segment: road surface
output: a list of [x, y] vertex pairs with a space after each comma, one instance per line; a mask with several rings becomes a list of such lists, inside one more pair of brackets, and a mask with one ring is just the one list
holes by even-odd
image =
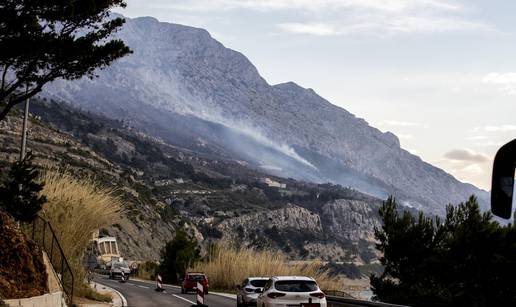
[[[166, 306], [189, 307], [196, 304], [196, 294], [192, 293], [186, 294], [180, 294], [180, 288], [164, 285], [165, 292], [158, 292], [154, 290], [156, 286], [155, 283], [136, 280], [130, 280], [123, 284], [117, 280], [109, 280], [107, 276], [97, 275], [93, 281], [113, 288], [120, 292], [127, 299], [128, 307], [143, 307]], [[205, 304], [211, 307], [236, 307], [236, 300], [232, 298], [216, 295], [211, 293], [205, 296]]]

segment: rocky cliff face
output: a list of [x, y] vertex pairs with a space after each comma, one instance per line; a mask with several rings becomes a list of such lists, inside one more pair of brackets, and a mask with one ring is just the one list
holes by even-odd
[[285, 251], [294, 259], [316, 258], [321, 260], [361, 264], [368, 263], [376, 260], [378, 256], [374, 250], [374, 227], [379, 225], [379, 219], [376, 211], [377, 205], [361, 201], [338, 199], [326, 203], [321, 208], [310, 210], [291, 203], [282, 208], [243, 215], [223, 220], [209, 219], [203, 221], [221, 232], [223, 240], [229, 240], [243, 246], [277, 248]]
[[471, 194], [477, 194], [481, 200], [487, 199], [487, 193], [467, 184], [461, 183], [450, 175], [402, 149], [398, 139], [391, 133], [383, 133], [345, 110], [330, 103], [310, 89], [301, 88], [293, 82], [271, 86], [261, 77], [250, 61], [241, 54], [227, 48], [212, 38], [206, 30], [160, 22], [152, 18], [127, 19], [126, 25], [117, 35], [133, 49], [134, 53], [99, 73], [99, 77], [93, 80], [85, 79], [73, 82], [57, 82], [46, 88], [46, 95], [76, 103], [82, 107], [119, 118], [177, 145], [246, 161], [276, 175], [318, 182], [333, 182], [353, 187], [381, 198], [393, 193], [406, 204], [430, 212], [443, 213], [445, 204], [463, 201]]
[[370, 242], [374, 242], [374, 227], [381, 227], [378, 217], [378, 206], [372, 205], [362, 201], [339, 199], [327, 203], [322, 207], [321, 218], [323, 222], [325, 232], [333, 234], [336, 238], [353, 242], [357, 242], [363, 240]]

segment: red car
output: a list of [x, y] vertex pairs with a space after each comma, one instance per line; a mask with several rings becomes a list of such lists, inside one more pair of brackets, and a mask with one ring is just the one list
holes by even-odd
[[205, 274], [201, 273], [192, 272], [188, 273], [187, 273], [181, 285], [181, 293], [186, 293], [189, 291], [197, 291], [197, 284], [198, 282], [202, 284], [204, 291], [205, 294], [208, 294], [208, 290], [209, 286], [208, 279]]

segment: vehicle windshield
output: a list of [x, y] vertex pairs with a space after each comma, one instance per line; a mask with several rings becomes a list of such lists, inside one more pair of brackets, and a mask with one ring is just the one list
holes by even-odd
[[122, 268], [128, 268], [128, 264], [125, 262], [114, 262], [113, 264], [113, 268], [117, 269]]
[[284, 281], [277, 281], [275, 284], [275, 289], [279, 291], [288, 292], [310, 292], [318, 290], [318, 287], [315, 281], [306, 281], [290, 280], [286, 280]]
[[188, 275], [188, 280], [201, 281], [205, 280], [205, 276], [203, 275]]
[[256, 279], [258, 280], [251, 280], [250, 283], [252, 286], [257, 287], [263, 288], [267, 282], [269, 280], [265, 279], [258, 279], [260, 280]]

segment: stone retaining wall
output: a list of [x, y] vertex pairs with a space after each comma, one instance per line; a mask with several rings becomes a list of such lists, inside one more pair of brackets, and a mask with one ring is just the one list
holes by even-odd
[[60, 291], [53, 293], [35, 297], [19, 299], [12, 299], [3, 301], [9, 306], [12, 307], [65, 307], [67, 306], [65, 302], [63, 292]]

